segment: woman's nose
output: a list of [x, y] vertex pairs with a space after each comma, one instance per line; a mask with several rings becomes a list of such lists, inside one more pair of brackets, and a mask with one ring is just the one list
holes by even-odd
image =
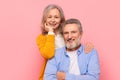
[[55, 21], [55, 18], [52, 18], [52, 21]]

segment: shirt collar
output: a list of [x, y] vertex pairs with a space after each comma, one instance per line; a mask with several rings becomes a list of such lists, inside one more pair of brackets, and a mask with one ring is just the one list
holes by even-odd
[[[83, 45], [81, 43], [81, 45], [77, 52], [79, 56], [83, 51], [84, 49], [83, 50]], [[68, 56], [66, 49], [66, 47], [64, 47], [64, 55]]]

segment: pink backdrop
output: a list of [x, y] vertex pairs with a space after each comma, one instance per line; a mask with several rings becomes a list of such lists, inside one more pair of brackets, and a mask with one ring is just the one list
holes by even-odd
[[99, 53], [101, 69], [101, 73], [100, 80], [120, 80], [120, 53], [119, 49], [120, 43], [120, 13], [120, 1], [118, 0], [1, 0], [0, 3], [0, 80], [38, 80], [39, 73], [42, 61], [43, 60], [39, 53], [39, 51], [36, 44], [36, 38], [40, 32], [39, 27], [43, 9], [45, 8], [45, 6], [51, 3], [54, 3], [59, 5], [63, 8], [66, 18], [75, 17], [73, 18], [78, 18], [82, 23], [84, 31], [84, 33], [82, 41], [84, 43], [88, 41], [92, 42], [95, 46]]

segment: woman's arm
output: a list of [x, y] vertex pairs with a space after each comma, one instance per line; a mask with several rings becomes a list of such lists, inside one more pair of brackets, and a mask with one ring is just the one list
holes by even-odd
[[53, 57], [55, 52], [55, 36], [53, 35], [41, 35], [43, 34], [39, 35], [36, 41], [41, 54], [45, 59], [49, 59]]

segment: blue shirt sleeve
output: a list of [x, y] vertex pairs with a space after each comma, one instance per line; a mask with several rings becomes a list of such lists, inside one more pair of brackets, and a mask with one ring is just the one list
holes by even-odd
[[50, 60], [48, 60], [45, 71], [44, 76], [44, 80], [57, 80], [56, 77], [57, 68], [56, 65], [55, 57]]

